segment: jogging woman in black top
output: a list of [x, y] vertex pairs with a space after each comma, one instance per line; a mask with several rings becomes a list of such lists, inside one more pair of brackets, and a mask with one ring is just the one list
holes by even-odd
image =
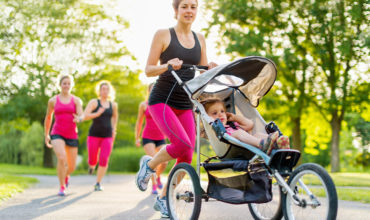
[[[176, 164], [182, 162], [191, 163], [192, 159], [195, 142], [195, 124], [192, 109], [192, 105], [187, 95], [177, 83], [173, 76], [167, 69], [170, 64], [184, 82], [194, 78], [194, 72], [189, 70], [180, 70], [182, 64], [204, 65], [211, 68], [217, 65], [214, 63], [208, 63], [206, 53], [206, 46], [204, 36], [198, 33], [194, 33], [191, 28], [197, 14], [197, 10], [198, 4], [197, 0], [174, 0], [173, 5], [177, 22], [175, 27], [168, 29], [158, 30], [155, 35], [151, 47], [145, 71], [147, 76], [159, 76], [149, 98], [149, 104], [148, 108], [154, 120], [161, 131], [167, 136], [171, 143], [161, 150], [152, 158], [148, 156], [144, 156], [141, 161], [140, 171], [137, 173], [136, 184], [140, 190], [145, 191], [150, 177], [154, 172], [155, 167], [164, 162], [176, 159]], [[165, 201], [166, 191], [166, 185], [160, 197], [157, 197], [154, 209], [161, 211], [163, 217], [168, 215]]]
[[118, 117], [118, 110], [117, 103], [113, 102], [114, 98], [114, 89], [108, 81], [102, 81], [95, 87], [99, 98], [97, 99], [90, 100], [84, 112], [84, 116], [83, 120], [93, 119], [93, 122], [90, 128], [87, 140], [89, 174], [92, 174], [95, 169], [99, 155], [99, 166], [97, 172], [97, 176], [95, 188], [95, 191], [99, 191], [103, 190], [100, 183], [105, 174], [108, 167], [109, 156], [110, 156], [112, 150], [116, 132]]

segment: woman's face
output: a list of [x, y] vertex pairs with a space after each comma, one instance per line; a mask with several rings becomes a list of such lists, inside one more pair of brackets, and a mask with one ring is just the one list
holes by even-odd
[[69, 93], [72, 88], [71, 81], [72, 80], [68, 77], [66, 77], [61, 81], [60, 85], [62, 93], [63, 92], [67, 92]]
[[108, 98], [109, 94], [110, 90], [109, 92], [109, 86], [105, 84], [102, 84], [100, 87], [100, 97], [103, 98]]
[[197, 14], [197, 10], [198, 4], [196, 0], [182, 0], [177, 10], [176, 11], [176, 16], [177, 20], [185, 23], [189, 23], [189, 24], [193, 23], [195, 19]]

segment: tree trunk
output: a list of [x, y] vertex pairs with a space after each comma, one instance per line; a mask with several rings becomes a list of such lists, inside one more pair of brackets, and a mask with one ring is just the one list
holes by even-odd
[[339, 158], [340, 160], [339, 151], [340, 134], [341, 126], [341, 121], [338, 117], [337, 113], [335, 112], [332, 117], [331, 124], [330, 122], [332, 132], [331, 145], [331, 172], [339, 172], [340, 170], [340, 163]]
[[[302, 155], [303, 152], [302, 146], [301, 133], [301, 126], [300, 122], [301, 118], [299, 117], [292, 117], [291, 120], [293, 122], [292, 135], [292, 140], [291, 147], [300, 151]], [[300, 164], [302, 160], [302, 156], [301, 156], [298, 162], [298, 164]]]
[[50, 168], [54, 167], [53, 163], [52, 154], [53, 153], [51, 148], [48, 148], [44, 143], [44, 147], [43, 162], [43, 166], [46, 167]]
[[292, 142], [291, 147], [300, 151], [302, 151], [301, 133], [301, 130], [300, 117], [294, 117], [296, 118], [292, 118], [293, 125], [292, 134]]

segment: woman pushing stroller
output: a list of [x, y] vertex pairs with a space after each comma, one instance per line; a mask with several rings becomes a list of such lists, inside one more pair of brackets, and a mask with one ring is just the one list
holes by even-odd
[[[147, 189], [148, 182], [154, 173], [154, 169], [161, 163], [175, 159], [177, 160], [175, 165], [182, 162], [191, 163], [195, 144], [195, 123], [192, 108], [192, 104], [188, 96], [168, 70], [170, 64], [174, 70], [178, 70], [180, 77], [184, 82], [194, 78], [195, 73], [191, 70], [180, 70], [183, 64], [202, 65], [211, 68], [217, 64], [207, 62], [205, 39], [203, 35], [194, 32], [190, 29], [196, 17], [198, 4], [197, 0], [173, 0], [173, 6], [177, 22], [176, 26], [170, 29], [158, 30], [153, 39], [145, 71], [147, 76], [159, 76], [153, 88], [148, 101], [148, 109], [154, 121], [165, 136], [169, 139], [171, 143], [162, 149], [152, 158], [148, 156], [144, 156], [141, 160], [140, 169], [137, 174], [136, 181], [138, 187], [142, 192]], [[168, 213], [166, 203], [166, 186], [159, 197], [157, 197], [154, 207], [157, 211], [161, 211], [162, 217], [168, 217]], [[161, 65], [157, 65], [159, 60]]]

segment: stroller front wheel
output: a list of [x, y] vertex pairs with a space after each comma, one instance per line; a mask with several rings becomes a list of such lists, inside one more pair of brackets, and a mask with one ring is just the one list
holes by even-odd
[[174, 167], [169, 176], [167, 188], [167, 205], [169, 214], [171, 219], [179, 220], [182, 219], [198, 219], [201, 210], [201, 206], [202, 192], [199, 178], [194, 168], [190, 165], [186, 163], [180, 163]]
[[311, 163], [303, 164], [294, 170], [288, 181], [288, 185], [294, 192], [294, 198], [288, 194], [284, 194], [282, 198], [282, 205], [284, 217], [286, 219], [321, 219], [332, 220], [336, 219], [338, 205], [338, 201], [335, 186], [331, 178], [324, 168], [323, 168], [317, 164]]

